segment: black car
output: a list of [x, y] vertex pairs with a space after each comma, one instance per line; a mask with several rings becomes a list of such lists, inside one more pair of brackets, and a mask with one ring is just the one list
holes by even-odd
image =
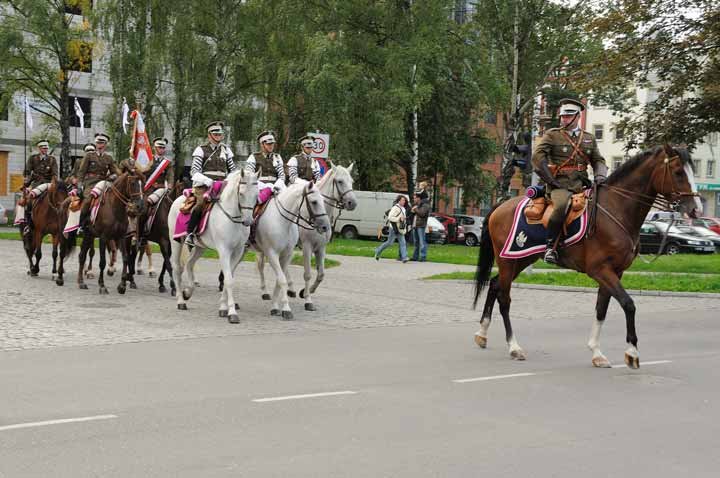
[[[671, 229], [668, 233], [664, 248], [662, 253], [669, 254], [675, 254], [683, 252], [698, 253], [715, 253], [715, 247], [713, 243], [700, 237], [687, 234], [678, 233]], [[640, 253], [657, 253], [663, 239], [663, 235], [667, 224], [644, 223], [641, 228], [640, 233]]]

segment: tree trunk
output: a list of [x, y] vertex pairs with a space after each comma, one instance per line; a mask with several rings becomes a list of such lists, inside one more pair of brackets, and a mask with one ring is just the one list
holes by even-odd
[[70, 174], [71, 168], [71, 148], [70, 125], [70, 103], [68, 71], [63, 71], [63, 79], [60, 86], [60, 123], [59, 123], [61, 135], [61, 152], [59, 160], [60, 177], [66, 177]]

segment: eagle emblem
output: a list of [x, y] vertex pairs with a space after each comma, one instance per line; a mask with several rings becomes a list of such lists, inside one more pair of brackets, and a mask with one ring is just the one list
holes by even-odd
[[527, 240], [527, 237], [524, 231], [520, 231], [516, 237], [515, 241], [518, 247], [523, 248]]

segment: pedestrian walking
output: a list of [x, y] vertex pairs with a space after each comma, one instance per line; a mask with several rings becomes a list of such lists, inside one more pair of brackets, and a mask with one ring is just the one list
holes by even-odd
[[407, 200], [405, 196], [399, 195], [394, 202], [393, 206], [388, 213], [388, 222], [389, 228], [388, 235], [388, 239], [375, 250], [375, 259], [379, 260], [383, 251], [390, 246], [397, 240], [399, 244], [400, 252], [400, 256], [403, 263], [408, 262], [407, 249], [405, 235], [407, 225], [406, 208]]

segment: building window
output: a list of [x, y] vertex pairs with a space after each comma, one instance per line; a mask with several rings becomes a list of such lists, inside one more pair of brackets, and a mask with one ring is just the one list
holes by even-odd
[[[92, 126], [91, 120], [92, 104], [92, 99], [88, 98], [77, 97], [78, 102], [84, 114], [84, 125], [86, 129]], [[75, 112], [74, 105], [74, 97], [72, 97], [69, 105], [70, 125], [72, 127], [80, 127], [80, 122]]]
[[713, 160], [709, 160], [707, 161], [706, 170], [706, 178], [710, 178], [714, 177], [715, 173], [714, 171], [715, 165], [715, 161]]
[[624, 139], [624, 130], [616, 125], [614, 127], [614, 141], [623, 141]]
[[92, 44], [88, 42], [77, 40], [71, 40], [68, 44], [68, 52], [69, 60], [68, 69], [75, 71], [88, 73], [92, 72]]
[[594, 135], [597, 141], [602, 141], [604, 137], [604, 125], [600, 124], [595, 124], [597, 125], [593, 125], [593, 127]]
[[614, 171], [621, 166], [622, 162], [623, 162], [623, 158], [619, 156], [616, 156], [612, 158], [612, 170]]
[[76, 15], [82, 15], [82, 8], [91, 9], [93, 5], [93, 0], [65, 0], [65, 13]]
[[694, 175], [695, 177], [699, 177], [699, 173], [701, 168], [701, 162], [699, 159], [695, 159], [694, 161], [693, 159], [693, 165]]

